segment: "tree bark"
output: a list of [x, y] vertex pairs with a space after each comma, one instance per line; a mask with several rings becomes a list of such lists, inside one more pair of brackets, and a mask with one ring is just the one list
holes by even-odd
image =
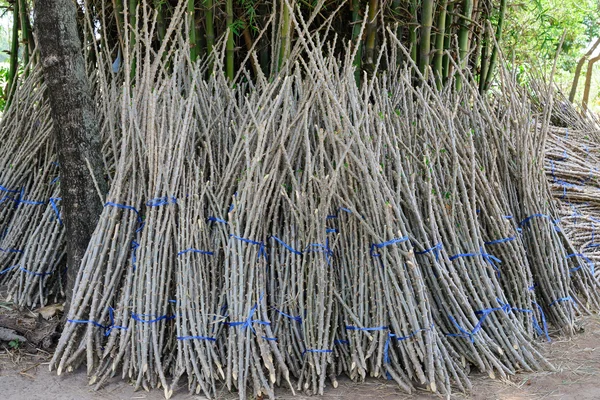
[[600, 43], [600, 38], [595, 42], [590, 49], [579, 61], [576, 68], [573, 81], [570, 92], [569, 97], [569, 101], [573, 104], [576, 95], [578, 84], [582, 69], [585, 63], [592, 55]]
[[81, 44], [77, 30], [75, 2], [71, 0], [36, 0], [35, 5], [35, 28], [53, 121], [53, 125], [61, 177], [61, 192], [67, 243], [67, 273], [65, 315], [67, 315], [73, 289], [73, 285], [82, 259], [103, 208], [103, 204], [95, 185], [97, 184], [103, 197], [107, 191], [107, 184], [103, 176], [103, 163], [101, 155], [101, 142], [97, 119], [85, 67]]
[[600, 60], [600, 54], [598, 56], [591, 58], [588, 64], [587, 70], [583, 96], [582, 103], [582, 109], [584, 113], [587, 111], [592, 78], [593, 72], [593, 67], [596, 62]]

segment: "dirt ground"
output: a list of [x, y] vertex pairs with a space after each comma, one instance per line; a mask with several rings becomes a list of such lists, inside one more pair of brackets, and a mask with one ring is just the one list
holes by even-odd
[[[600, 399], [600, 316], [587, 317], [583, 322], [584, 331], [571, 339], [554, 339], [552, 343], [542, 345], [542, 351], [556, 368], [556, 372], [544, 372], [529, 374], [518, 374], [509, 381], [492, 380], [485, 376], [473, 376], [474, 391], [468, 395], [460, 394], [453, 395], [451, 399], [494, 399], [511, 400], [534, 399], [570, 399], [585, 400]], [[0, 399], [13, 400], [46, 400], [163, 399], [162, 390], [157, 390], [150, 392], [139, 391], [135, 393], [128, 383], [116, 379], [99, 391], [95, 392], [88, 386], [85, 372], [77, 372], [59, 377], [54, 373], [48, 372], [47, 361], [50, 355], [39, 351], [35, 354], [22, 350], [11, 350], [3, 347], [0, 351]], [[439, 396], [423, 393], [408, 396], [386, 381], [370, 380], [360, 385], [347, 380], [341, 379], [338, 389], [328, 388], [323, 400], [360, 399], [380, 399], [384, 400], [399, 399], [430, 400], [442, 398]], [[177, 391], [173, 398], [177, 400], [200, 399], [205, 397], [189, 395], [184, 386]], [[282, 390], [278, 394], [280, 399], [308, 399], [303, 396], [294, 397]], [[233, 398], [223, 393], [223, 398]]]

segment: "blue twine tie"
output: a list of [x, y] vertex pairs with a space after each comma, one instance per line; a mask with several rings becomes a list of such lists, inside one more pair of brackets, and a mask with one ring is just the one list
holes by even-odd
[[302, 323], [302, 317], [300, 316], [294, 316], [287, 314], [280, 310], [274, 307], [272, 308], [279, 313], [281, 315], [295, 321], [299, 323]]
[[556, 231], [560, 232], [560, 229], [557, 224], [560, 220], [554, 220], [549, 216], [545, 214], [534, 214], [530, 216], [527, 217], [518, 224], [521, 228], [528, 224], [533, 218], [542, 218], [546, 219], [553, 224]]
[[68, 319], [67, 322], [78, 324], [91, 324], [100, 328], [104, 329], [104, 335], [109, 336], [113, 329], [127, 330], [127, 327], [117, 326], [114, 325], [114, 311], [112, 307], [109, 307], [109, 321], [110, 321], [109, 325], [103, 325], [95, 321], [87, 320], [72, 320]]
[[170, 315], [163, 315], [159, 317], [150, 320], [146, 320], [141, 318], [147, 315], [140, 314], [140, 315], [133, 313], [131, 313], [131, 318], [138, 322], [145, 323], [149, 324], [158, 322], [163, 320], [167, 320], [168, 321], [173, 319], [177, 317], [174, 315], [168, 316]]
[[326, 349], [305, 349], [302, 354], [304, 357], [304, 354], [309, 353], [332, 353], [333, 351], [334, 350]]
[[63, 225], [62, 219], [61, 219], [59, 210], [58, 209], [56, 202], [60, 201], [63, 199], [61, 198], [50, 198], [49, 201], [49, 203], [51, 206], [56, 215], [56, 218], [59, 223], [59, 225]]
[[56, 176], [51, 182], [50, 185], [54, 185], [56, 183], [60, 180], [60, 176]]
[[305, 253], [312, 252], [320, 252], [325, 254], [328, 265], [331, 265], [331, 258], [334, 254], [332, 250], [330, 249], [329, 244], [329, 238], [326, 239], [326, 243], [325, 245], [316, 243], [310, 244], [309, 244], [303, 252]]
[[363, 331], [381, 331], [390, 329], [387, 327], [389, 326], [370, 327], [364, 328], [353, 326], [346, 326], [346, 330]]
[[139, 227], [136, 231], [137, 232], [141, 231], [142, 230], [144, 225], [143, 220], [139, 212], [135, 207], [127, 205], [120, 204], [112, 202], [108, 202], [103, 206], [106, 207], [114, 207], [133, 211], [136, 213], [138, 222], [140, 226]]
[[550, 336], [549, 336], [547, 324], [544, 312], [543, 312], [542, 308], [539, 304], [534, 301], [531, 302], [537, 307], [537, 308], [540, 314], [542, 322], [543, 329], [539, 326], [538, 322], [532, 312], [532, 319], [533, 325], [535, 329], [539, 336], [545, 335], [547, 339], [548, 342], [551, 342]]
[[430, 328], [425, 328], [419, 329], [413, 332], [406, 336], [398, 336], [397, 334], [389, 333], [384, 346], [384, 364], [389, 364], [389, 344], [392, 338], [398, 340], [396, 341], [401, 341], [409, 339], [413, 337], [419, 333], [425, 331], [429, 331], [433, 329], [433, 324], [431, 324]]
[[138, 242], [134, 240], [133, 239], [131, 243], [132, 259], [132, 267], [134, 271], [136, 270], [137, 256], [137, 250], [140, 246]]
[[340, 231], [336, 228], [327, 228], [326, 231], [326, 233], [337, 233]]
[[505, 238], [492, 241], [485, 242], [485, 245], [492, 245], [504, 243], [509, 242], [515, 240], [515, 237], [509, 237]]
[[231, 234], [230, 233], [230, 237], [232, 237], [236, 239], [249, 244], [261, 246], [259, 248], [257, 259], [258, 258], [259, 260], [262, 255], [266, 260], [268, 260], [267, 253], [266, 251], [264, 242], [259, 242], [244, 238]]
[[[594, 222], [592, 222], [591, 221], [592, 231], [591, 243], [586, 246], [586, 248], [589, 248], [600, 247], [600, 243], [594, 243], [595, 241], [595, 227]], [[597, 220], [592, 217], [591, 216], [592, 221], [593, 221], [599, 222]]]
[[273, 239], [276, 241], [288, 250], [294, 254], [298, 255], [302, 255], [302, 252], [294, 249], [283, 241], [277, 237], [273, 235], [273, 236], [269, 237]]
[[423, 255], [428, 253], [433, 252], [436, 261], [439, 261], [439, 256], [440, 252], [443, 248], [443, 247], [442, 243], [437, 243], [435, 246], [422, 251], [416, 251], [415, 254], [419, 255]]
[[19, 204], [34, 205], [43, 205], [47, 203], [44, 201], [40, 201], [26, 200], [24, 199], [25, 195], [25, 190], [26, 189], [22, 188], [19, 193], [20, 193], [17, 199], [13, 201], [15, 202], [15, 209]]
[[460, 337], [469, 339], [471, 343], [474, 343], [474, 339], [473, 334], [472, 332], [466, 330], [458, 324], [454, 318], [450, 315], [449, 314], [449, 319], [453, 324], [459, 331], [461, 333], [453, 334], [446, 334], [446, 336], [451, 337]]
[[390, 240], [386, 242], [380, 243], [375, 243], [371, 244], [370, 253], [371, 257], [379, 257], [380, 255], [381, 254], [375, 252], [377, 248], [378, 249], [384, 248], [384, 247], [392, 245], [399, 243], [405, 242], [409, 240], [409, 236], [403, 236], [405, 237], [395, 238]]
[[190, 340], [203, 340], [216, 342], [216, 338], [203, 336], [179, 336], [178, 335], [177, 340], [183, 340], [181, 341]]
[[1, 271], [0, 272], [0, 276], [9, 272], [18, 267], [18, 265], [14, 265], [16, 266], [12, 266], [5, 269]]
[[350, 343], [349, 340], [345, 340], [338, 339], [334, 340], [334, 344], [341, 345], [346, 345]]
[[0, 191], [3, 191], [9, 193], [19, 193], [20, 191], [19, 189], [15, 190], [12, 190], [8, 189], [5, 187], [1, 185], [0, 186]]
[[211, 216], [207, 218], [207, 222], [214, 222], [223, 224], [227, 225], [228, 223], [228, 222], [222, 219], [212, 216]]
[[279, 339], [275, 337], [260, 336], [265, 340], [270, 341], [276, 341]]
[[461, 257], [472, 257], [481, 256], [496, 272], [499, 278], [500, 276], [500, 271], [498, 267], [497, 267], [495, 263], [502, 263], [501, 260], [494, 256], [484, 252], [482, 248], [480, 248], [480, 253], [467, 253], [457, 254], [450, 257], [449, 260], [453, 261]]
[[192, 252], [192, 253], [196, 253], [213, 256], [215, 254], [211, 251], [208, 251], [200, 250], [192, 248], [188, 248], [190, 249], [183, 250], [177, 253], [179, 254], [176, 255], [180, 256], [184, 254]]
[[339, 210], [351, 214], [353, 213], [350, 209], [342, 207], [340, 207]]
[[165, 197], [155, 198], [149, 201], [145, 204], [149, 207], [157, 207], [170, 204], [177, 204], [177, 200], [175, 197], [171, 196], [163, 196]]
[[24, 252], [23, 250], [13, 249], [4, 249], [0, 248], [0, 252], [11, 253], [16, 253], [23, 254]]
[[[252, 325], [255, 323], [263, 325], [271, 325], [271, 323], [269, 322], [258, 320], [252, 320], [253, 316], [257, 310], [258, 306], [257, 302], [249, 311], [247, 319], [243, 321], [231, 322], [227, 322], [227, 326], [235, 327], [240, 326], [242, 330], [249, 328], [251, 329], [253, 333], [256, 333]], [[259, 302], [262, 301], [263, 295], [261, 295]]]
[[553, 301], [549, 304], [549, 308], [550, 307], [556, 304], [563, 302], [573, 301], [573, 298], [570, 296], [566, 297], [565, 297], [557, 299]]
[[54, 271], [41, 273], [28, 270], [23, 267], [20, 267], [19, 270], [28, 274], [41, 277], [45, 277], [53, 274]]
[[[583, 254], [579, 253], [574, 253], [572, 254], [566, 255], [567, 260], [568, 259], [574, 257], [579, 257], [584, 259], [588, 265], [589, 265], [592, 276], [594, 276], [595, 272], [595, 268], [594, 264], [588, 257]], [[574, 272], [582, 268], [580, 264], [579, 266], [574, 268], [570, 269], [570, 272]]]

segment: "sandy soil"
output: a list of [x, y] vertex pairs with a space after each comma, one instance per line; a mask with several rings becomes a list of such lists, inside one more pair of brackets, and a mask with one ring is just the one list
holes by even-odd
[[[600, 317], [594, 316], [583, 320], [584, 331], [571, 339], [556, 339], [550, 344], [544, 344], [542, 348], [543, 352], [556, 368], [556, 372], [545, 372], [530, 374], [518, 374], [509, 381], [492, 380], [485, 376], [473, 376], [474, 391], [470, 395], [459, 394], [453, 395], [451, 399], [504, 400], [545, 399], [555, 399], [600, 400]], [[49, 355], [42, 352], [35, 354], [29, 353], [25, 350], [9, 350], [3, 347], [0, 351], [0, 399], [13, 400], [62, 400], [139, 399], [163, 399], [161, 389], [150, 392], [134, 392], [131, 386], [124, 381], [114, 380], [100, 391], [94, 392], [87, 384], [87, 379], [84, 372], [77, 372], [59, 377], [47, 370], [47, 360]], [[336, 389], [328, 388], [323, 400], [360, 399], [380, 399], [384, 400], [399, 399], [432, 400], [441, 397], [423, 393], [408, 396], [386, 381], [369, 380], [361, 385], [340, 378], [340, 386]], [[203, 399], [203, 396], [193, 396], [188, 394], [186, 388], [182, 386], [173, 397], [177, 400]], [[305, 400], [304, 396], [293, 397], [284, 391], [279, 391], [279, 398]], [[223, 393], [222, 398], [233, 398]]]

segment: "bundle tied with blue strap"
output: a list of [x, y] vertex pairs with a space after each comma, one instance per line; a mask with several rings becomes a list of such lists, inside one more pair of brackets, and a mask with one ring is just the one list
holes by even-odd
[[480, 247], [480, 253], [463, 253], [454, 255], [449, 258], [450, 262], [460, 258], [474, 257], [481, 256], [495, 271], [498, 277], [501, 277], [500, 269], [496, 265], [496, 263], [502, 263], [502, 261], [496, 257], [487, 253]]
[[100, 328], [104, 330], [104, 335], [109, 336], [111, 332], [115, 329], [123, 330], [127, 330], [127, 327], [118, 326], [114, 324], [114, 310], [112, 307], [108, 307], [109, 315], [109, 325], [104, 325], [96, 321], [90, 320], [76, 320], [68, 319], [67, 322], [75, 324], [90, 324]]
[[260, 257], [264, 257], [266, 261], [268, 258], [264, 242], [260, 242], [241, 237], [230, 233], [230, 237], [249, 244], [259, 246], [259, 250], [258, 252], [257, 259], [260, 259]]
[[242, 321], [228, 322], [226, 324], [231, 327], [239, 327], [243, 330], [250, 328], [253, 333], [257, 333], [254, 329], [253, 324], [267, 325], [271, 325], [271, 323], [267, 321], [257, 320], [252, 319], [258, 308], [258, 304], [262, 301], [263, 297], [262, 294], [258, 303], [253, 304], [255, 305], [250, 309], [248, 313], [248, 317]]

